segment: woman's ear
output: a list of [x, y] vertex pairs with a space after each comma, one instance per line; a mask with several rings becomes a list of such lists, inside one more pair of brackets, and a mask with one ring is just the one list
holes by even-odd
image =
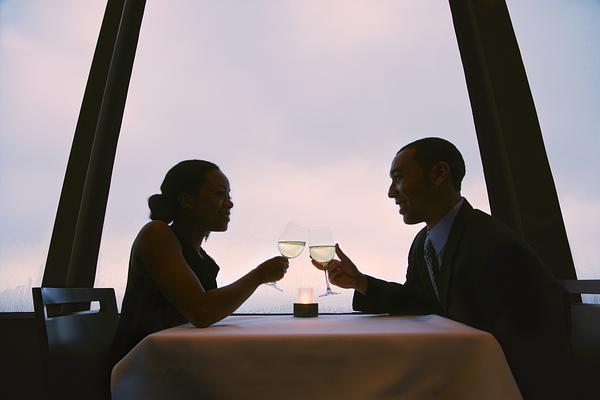
[[432, 182], [435, 186], [440, 186], [448, 180], [450, 172], [450, 168], [448, 163], [444, 161], [439, 161], [432, 167], [430, 171], [431, 173], [430, 177]]
[[192, 199], [190, 195], [186, 193], [183, 192], [178, 195], [178, 200], [179, 206], [183, 209], [187, 210], [191, 210], [193, 207]]

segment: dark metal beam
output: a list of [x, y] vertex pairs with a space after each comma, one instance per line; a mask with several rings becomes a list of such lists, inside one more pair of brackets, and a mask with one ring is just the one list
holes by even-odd
[[93, 287], [100, 243], [117, 145], [139, 36], [146, 0], [125, 0], [121, 21], [118, 32], [95, 136], [89, 166], [87, 172], [83, 196], [74, 239], [67, 280], [67, 287]]
[[557, 279], [577, 279], [556, 190], [545, 149], [536, 111], [520, 53], [506, 4], [504, 0], [449, 0], [467, 84], [486, 181], [492, 214], [520, 233], [535, 250]]
[[41, 286], [58, 287], [65, 287], [73, 243], [91, 151], [107, 79], [110, 64], [123, 8], [123, 0], [108, 0], [90, 70], [71, 149], [62, 188]]

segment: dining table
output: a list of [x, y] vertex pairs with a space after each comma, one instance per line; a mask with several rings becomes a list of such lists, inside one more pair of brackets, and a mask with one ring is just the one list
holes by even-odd
[[186, 324], [149, 335], [134, 347], [112, 370], [111, 387], [113, 400], [136, 399], [436, 399], [521, 399], [520, 393], [500, 345], [491, 334], [437, 315], [401, 316], [358, 314], [320, 315], [315, 318], [298, 318], [291, 315], [233, 315], [204, 329]]

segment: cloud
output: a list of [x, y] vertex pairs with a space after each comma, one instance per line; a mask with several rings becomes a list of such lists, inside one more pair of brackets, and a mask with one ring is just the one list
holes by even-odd
[[0, 5], [1, 32], [0, 42], [0, 190], [3, 194], [0, 200], [0, 211], [3, 215], [3, 225], [0, 229], [0, 238], [3, 243], [29, 243], [48, 240], [51, 230], [69, 152], [104, 8], [102, 2], [91, 3], [58, 1], [48, 5], [50, 12], [43, 3], [7, 1]]

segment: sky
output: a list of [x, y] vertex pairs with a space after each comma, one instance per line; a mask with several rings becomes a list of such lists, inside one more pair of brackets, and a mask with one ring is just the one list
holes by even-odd
[[[180, 159], [199, 158], [216, 162], [230, 179], [235, 206], [229, 231], [212, 235], [204, 246], [221, 267], [218, 285], [230, 283], [267, 258], [277, 255], [276, 241], [289, 220], [308, 227], [325, 226], [364, 273], [403, 282], [408, 248], [420, 226], [405, 226], [393, 201], [387, 198], [389, 164], [398, 148], [416, 138], [440, 135], [457, 144], [468, 165], [462, 193], [475, 207], [490, 211], [465, 82], [447, 1], [181, 1], [176, 3], [154, 0], [147, 3], [118, 146], [101, 247], [95, 287], [115, 287], [119, 299], [124, 291], [130, 246], [141, 226], [148, 221], [147, 197], [157, 192], [166, 171]], [[0, 0], [0, 239], [0, 311], [31, 310], [30, 287], [40, 283], [68, 154], [105, 4], [101, 1], [18, 1]], [[545, 139], [579, 276], [583, 278], [600, 277], [600, 266], [594, 252], [598, 238], [593, 228], [600, 222], [600, 191], [597, 178], [600, 118], [593, 105], [600, 104], [600, 28], [594, 22], [600, 18], [599, 1], [512, 1], [508, 2]], [[311, 266], [306, 251], [291, 263], [291, 268], [280, 284], [284, 294], [264, 285], [239, 309], [244, 312], [290, 311], [299, 286], [312, 286], [317, 294], [324, 291], [324, 276]], [[351, 291], [342, 290], [342, 295], [319, 299], [321, 311], [351, 311]]]

